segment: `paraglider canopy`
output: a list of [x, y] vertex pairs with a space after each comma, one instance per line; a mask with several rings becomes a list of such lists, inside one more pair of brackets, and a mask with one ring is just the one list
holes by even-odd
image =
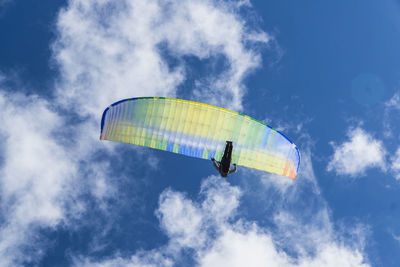
[[142, 97], [122, 100], [113, 104], [104, 111], [101, 123], [101, 140], [109, 140], [139, 145], [203, 159], [209, 159], [214, 158], [219, 161], [224, 153], [226, 141], [233, 142], [232, 163], [239, 165], [269, 172], [292, 178], [296, 178], [297, 173], [300, 162], [300, 155], [297, 146], [283, 134], [269, 126], [248, 116], [232, 111], [202, 103], [178, 99], [159, 97]]

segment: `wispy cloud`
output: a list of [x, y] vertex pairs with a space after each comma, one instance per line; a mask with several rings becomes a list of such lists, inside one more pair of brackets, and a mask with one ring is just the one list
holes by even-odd
[[[0, 93], [0, 107], [2, 111], [0, 115], [1, 126], [0, 131], [2, 138], [1, 146], [2, 162], [0, 171], [1, 181], [1, 214], [4, 219], [0, 233], [0, 265], [5, 266], [16, 265], [25, 259], [18, 247], [25, 243], [35, 243], [31, 232], [41, 225], [52, 227], [58, 224], [65, 218], [63, 202], [62, 198], [68, 194], [68, 186], [74, 178], [76, 171], [74, 160], [67, 154], [54, 136], [55, 132], [64, 124], [63, 119], [51, 110], [49, 105], [45, 101], [35, 97], [27, 97], [21, 94], [16, 94], [10, 96]], [[34, 259], [39, 255], [29, 255]]]
[[[399, 112], [400, 110], [400, 95], [397, 91], [387, 102], [384, 103], [384, 114], [382, 124], [383, 122], [384, 133], [386, 137], [393, 137], [393, 125], [397, 125], [399, 123], [395, 122], [393, 124], [393, 118], [392, 113], [395, 112]], [[394, 118], [398, 118], [398, 115], [395, 115]]]
[[400, 147], [399, 147], [396, 152], [391, 158], [391, 170], [393, 171], [396, 178], [396, 179], [400, 180]]
[[[161, 194], [156, 214], [161, 226], [169, 241], [164, 245], [147, 251], [143, 250], [126, 257], [118, 255], [103, 260], [84, 256], [75, 256], [74, 261], [76, 266], [115, 266], [119, 265], [146, 266], [166, 266], [185, 265], [185, 261], [189, 258], [198, 266], [241, 266], [245, 265], [260, 266], [370, 266], [363, 252], [365, 244], [364, 240], [367, 234], [363, 225], [352, 225], [346, 224], [344, 228], [333, 223], [328, 206], [321, 195], [313, 169], [309, 150], [304, 152], [302, 169], [296, 181], [290, 180], [294, 186], [286, 185], [279, 195], [273, 193], [272, 187], [280, 188], [281, 184], [274, 183], [273, 179], [286, 179], [272, 176], [261, 183], [270, 185], [263, 188], [256, 183], [238, 186], [234, 186], [216, 176], [208, 177], [203, 181], [198, 195], [190, 197], [183, 192], [167, 189]], [[258, 213], [263, 220], [248, 220], [243, 214], [247, 214], [246, 200], [249, 197], [263, 205], [258, 205]], [[246, 180], [260, 181], [255, 173], [250, 172], [242, 174]], [[269, 197], [260, 198], [258, 190]], [[260, 222], [265, 220], [270, 221], [266, 225]], [[269, 207], [266, 212], [265, 207]]]
[[391, 234], [394, 240], [398, 242], [400, 246], [400, 236], [399, 235], [395, 235], [392, 231]]
[[395, 93], [392, 97], [392, 98], [388, 100], [385, 104], [386, 107], [392, 109], [400, 110], [400, 95], [399, 93]]
[[[308, 223], [304, 224], [300, 218], [289, 212], [277, 212], [274, 221], [275, 225], [273, 232], [255, 222], [247, 220], [240, 215], [241, 196], [244, 192], [238, 187], [230, 185], [218, 177], [211, 176], [203, 181], [199, 196], [194, 200], [181, 192], [168, 189], [161, 194], [157, 214], [161, 225], [169, 240], [166, 245], [149, 251], [143, 251], [127, 257], [117, 256], [104, 260], [82, 257], [75, 257], [75, 266], [115, 266], [119, 265], [134, 266], [164, 266], [184, 265], [183, 260], [189, 256], [200, 266], [219, 266], [223, 265], [236, 266], [250, 265], [257, 266], [369, 266], [362, 252], [362, 244], [352, 245], [341, 239], [340, 233], [333, 231], [326, 207], [319, 210]], [[289, 241], [295, 241], [296, 246], [292, 246]], [[282, 239], [283, 236], [294, 239]]]
[[[194, 93], [196, 99], [240, 110], [242, 105], [241, 100], [246, 90], [243, 80], [250, 71], [260, 65], [261, 59], [259, 52], [252, 47], [269, 41], [269, 36], [263, 32], [255, 32], [247, 28], [245, 21], [237, 14], [238, 10], [234, 2], [211, 1], [151, 1], [145, 3], [141, 1], [123, 1], [115, 2], [91, 0], [87, 1], [69, 1], [69, 5], [60, 13], [57, 27], [59, 31], [58, 38], [53, 47], [56, 61], [60, 67], [62, 76], [58, 94], [68, 106], [76, 106], [79, 111], [98, 116], [104, 108], [114, 101], [135, 96], [175, 96], [177, 89], [186, 79], [186, 69], [185, 58], [192, 57], [202, 60], [212, 60], [225, 59], [222, 70], [217, 73], [210, 71], [196, 80], [197, 87]], [[175, 64], [171, 66], [164, 56], [170, 57]]]
[[327, 170], [336, 172], [339, 175], [349, 175], [353, 177], [360, 177], [365, 175], [366, 170], [373, 168], [378, 168], [385, 171], [386, 167], [386, 151], [381, 140], [376, 139], [370, 134], [358, 126], [357, 128], [350, 128], [347, 134], [348, 140], [338, 145], [335, 143], [331, 142], [334, 152], [332, 158], [328, 164]]

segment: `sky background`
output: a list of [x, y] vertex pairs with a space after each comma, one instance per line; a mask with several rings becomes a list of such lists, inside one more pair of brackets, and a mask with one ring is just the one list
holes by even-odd
[[[46, 0], [40, 1], [0, 0], [0, 266], [325, 266], [398, 266], [400, 259], [400, 72], [400, 2], [395, 0], [313, 1], [245, 1], [170, 1]], [[203, 102], [241, 112], [280, 130], [298, 145], [302, 157], [298, 176], [295, 180], [241, 167], [227, 179], [219, 178], [210, 162], [166, 152], [99, 140], [100, 121], [103, 109], [121, 99], [141, 96], [167, 96]]]

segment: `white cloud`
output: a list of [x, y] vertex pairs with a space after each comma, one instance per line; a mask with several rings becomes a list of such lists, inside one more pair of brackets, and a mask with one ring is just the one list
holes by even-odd
[[[185, 79], [186, 72], [185, 57], [195, 57], [201, 60], [212, 59], [219, 57], [226, 58], [227, 63], [219, 75], [211, 71], [197, 80], [198, 87], [195, 91], [196, 99], [237, 109], [241, 108], [241, 100], [246, 90], [242, 82], [246, 75], [260, 64], [260, 55], [256, 50], [249, 48], [252, 44], [269, 42], [269, 37], [263, 32], [251, 32], [246, 28], [244, 20], [236, 13], [236, 5], [217, 1], [128, 1], [71, 0], [66, 8], [60, 13], [57, 25], [59, 36], [53, 47], [54, 54], [62, 75], [58, 92], [60, 103], [64, 103], [68, 107], [74, 107], [84, 113], [99, 117], [104, 108], [115, 101], [126, 98], [141, 96], [175, 96], [177, 88]], [[169, 66], [163, 54], [163, 48], [177, 62], [176, 66]]]
[[306, 258], [300, 262], [299, 266], [310, 267], [324, 266], [331, 267], [339, 266], [350, 267], [361, 266], [363, 267], [370, 266], [365, 260], [362, 254], [358, 250], [352, 251], [345, 247], [340, 246], [336, 245], [328, 245], [320, 248], [317, 257], [313, 258]]
[[156, 213], [161, 223], [162, 227], [172, 240], [174, 245], [178, 244], [180, 247], [201, 248], [207, 241], [208, 230], [218, 225], [222, 225], [235, 214], [234, 212], [239, 204], [238, 199], [240, 195], [239, 189], [235, 187], [231, 187], [226, 183], [220, 183], [219, 177], [212, 176], [212, 178], [205, 180], [202, 184], [200, 192], [200, 197], [204, 200], [200, 203], [195, 203], [180, 193], [169, 189], [163, 192], [160, 197], [159, 207]]
[[[157, 213], [162, 227], [169, 238], [168, 244], [159, 248], [148, 251], [141, 251], [133, 256], [124, 258], [120, 256], [102, 261], [98, 261], [84, 257], [75, 259], [75, 266], [112, 266], [117, 263], [126, 266], [160, 266], [167, 261], [169, 265], [182, 264], [180, 254], [193, 250], [193, 258], [198, 265], [203, 267], [216, 266], [314, 266], [369, 266], [362, 252], [362, 244], [350, 244], [344, 240], [340, 241], [340, 233], [331, 230], [330, 220], [324, 208], [317, 213], [307, 224], [302, 223], [301, 218], [294, 218], [289, 215], [277, 214], [281, 218], [274, 221], [276, 226], [272, 232], [257, 224], [235, 216], [238, 210], [242, 193], [238, 187], [229, 185], [226, 181], [214, 176], [203, 181], [198, 201], [193, 201], [182, 193], [168, 189], [162, 193]], [[292, 236], [294, 241], [299, 244], [293, 248], [288, 247], [287, 240], [282, 240], [282, 236]], [[293, 252], [299, 256], [294, 257]], [[288, 248], [293, 253], [288, 253]], [[225, 199], [225, 205], [221, 205]]]
[[202, 215], [200, 210], [194, 204], [191, 200], [186, 199], [184, 195], [168, 190], [160, 196], [160, 206], [158, 211], [158, 215], [161, 219], [161, 224], [169, 236], [173, 237], [180, 246], [189, 246], [192, 244], [196, 244], [201, 243], [204, 237], [199, 233], [202, 226]]
[[349, 175], [353, 177], [359, 177], [365, 175], [366, 170], [370, 168], [379, 168], [384, 171], [386, 167], [385, 160], [386, 151], [381, 141], [376, 139], [361, 128], [350, 129], [347, 135], [348, 135], [349, 140], [339, 145], [331, 142], [334, 152], [332, 159], [328, 164], [327, 171], [333, 171], [340, 175]]
[[385, 107], [389, 108], [390, 109], [400, 110], [400, 95], [399, 93], [395, 93], [391, 99], [390, 99], [386, 102], [385, 103]]
[[315, 256], [310, 256], [298, 259], [294, 259], [284, 252], [277, 249], [276, 245], [270, 235], [257, 231], [257, 229], [247, 230], [243, 233], [239, 231], [233, 231], [228, 228], [216, 243], [213, 248], [206, 253], [200, 261], [200, 265], [205, 267], [214, 266], [244, 266], [286, 266], [347, 266], [351, 267], [360, 266], [369, 266], [365, 261], [362, 254], [358, 251], [354, 251], [336, 244], [328, 244], [318, 248]]
[[[214, 266], [317, 266], [370, 266], [363, 252], [365, 233], [363, 225], [354, 226], [346, 224], [342, 231], [333, 225], [325, 202], [321, 197], [312, 166], [310, 153], [304, 150], [302, 167], [297, 180], [291, 180], [295, 186], [287, 185], [281, 190], [282, 185], [273, 180], [283, 177], [263, 177], [261, 183], [266, 186], [264, 192], [268, 197], [260, 198], [257, 184], [250, 184], [244, 187], [231, 186], [223, 179], [213, 176], [203, 180], [199, 195], [190, 198], [183, 193], [168, 189], [161, 194], [157, 214], [162, 228], [169, 239], [168, 243], [152, 250], [139, 252], [130, 257], [115, 256], [103, 261], [85, 257], [75, 258], [75, 266], [113, 266], [118, 264], [128, 266], [161, 266], [166, 262], [170, 265], [184, 265], [181, 255], [191, 256], [197, 265], [205, 267]], [[265, 206], [273, 208], [267, 212], [260, 206], [260, 214], [265, 213], [272, 218], [273, 228], [264, 226], [256, 222], [247, 220], [240, 214], [242, 194], [246, 194], [258, 200]], [[271, 194], [270, 188], [278, 188], [279, 195]], [[257, 179], [252, 173], [246, 180]], [[343, 231], [350, 235], [350, 239], [346, 239]]]
[[396, 152], [391, 158], [391, 170], [395, 173], [395, 177], [396, 179], [400, 179], [400, 147], [399, 147]]
[[283, 252], [279, 252], [275, 247], [275, 245], [270, 235], [260, 232], [255, 226], [254, 229], [229, 229], [224, 230], [222, 235], [218, 238], [213, 246], [209, 250], [205, 251], [199, 260], [200, 266], [255, 266], [289, 266], [289, 257]]
[[0, 171], [2, 214], [4, 219], [0, 232], [0, 266], [17, 265], [18, 261], [23, 261], [24, 257], [18, 249], [19, 245], [33, 240], [31, 231], [40, 225], [52, 228], [64, 219], [63, 202], [64, 192], [68, 190], [68, 185], [74, 177], [76, 170], [74, 161], [65, 151], [54, 136], [55, 132], [63, 125], [64, 120], [51, 110], [47, 102], [35, 97], [28, 97], [17, 94], [10, 97], [0, 93], [0, 120], [1, 124], [0, 133], [2, 140], [0, 145], [3, 159]]
[[398, 124], [398, 122], [397, 121], [393, 122], [393, 118], [398, 118], [398, 115], [392, 116], [394, 117], [391, 116], [393, 111], [400, 111], [400, 95], [398, 92], [393, 95], [391, 99], [384, 103], [384, 112], [383, 119], [382, 124], [383, 122], [384, 133], [386, 137], [393, 137], [393, 126]]
[[[106, 178], [110, 173], [107, 162], [91, 161], [90, 157], [102, 148], [93, 144], [98, 141], [98, 132], [86, 131], [93, 128], [89, 122], [78, 124], [69, 124], [66, 118], [58, 113], [55, 105], [37, 96], [27, 96], [23, 94], [0, 91], [0, 138], [0, 195], [1, 199], [0, 258], [0, 266], [17, 266], [23, 263], [34, 263], [40, 259], [45, 250], [47, 240], [37, 234], [37, 230], [45, 228], [54, 228], [60, 225], [68, 226], [71, 219], [79, 219], [86, 210], [85, 202], [81, 198], [81, 194], [90, 194], [101, 209], [106, 209], [105, 201], [115, 194], [115, 189]], [[32, 254], [24, 255], [24, 249], [36, 248]]]

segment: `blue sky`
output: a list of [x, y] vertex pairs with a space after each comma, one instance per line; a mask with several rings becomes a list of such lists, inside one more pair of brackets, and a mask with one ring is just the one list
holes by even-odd
[[[400, 4], [396, 0], [314, 1], [123, 1], [84, 0], [27, 2], [8, 0], [0, 2], [0, 137], [0, 266], [228, 266], [398, 266], [400, 243], [400, 141], [399, 127], [400, 103]], [[243, 168], [226, 180], [219, 178], [210, 162], [154, 150], [98, 140], [101, 114], [108, 105], [121, 99], [140, 96], [164, 96], [188, 99], [212, 104], [242, 112], [281, 130], [297, 144], [303, 156], [298, 178], [294, 180]]]

